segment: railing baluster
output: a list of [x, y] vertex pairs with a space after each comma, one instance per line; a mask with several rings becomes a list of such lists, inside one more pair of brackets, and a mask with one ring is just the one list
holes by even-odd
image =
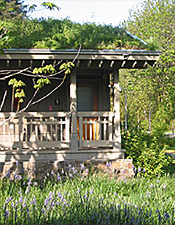
[[87, 123], [87, 119], [84, 119], [85, 129], [85, 140], [87, 140], [87, 127], [88, 127]]
[[93, 126], [93, 122], [91, 118], [89, 121], [90, 130], [89, 128], [90, 136], [89, 134], [90, 138], [89, 136], [90, 140], [93, 140], [93, 128], [92, 130]]
[[80, 148], [82, 146], [83, 136], [83, 118], [81, 114], [79, 116], [79, 142]]

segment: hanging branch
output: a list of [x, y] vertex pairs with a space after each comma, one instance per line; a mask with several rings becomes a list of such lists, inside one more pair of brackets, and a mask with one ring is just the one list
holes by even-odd
[[[37, 86], [37, 87], [33, 95], [30, 100], [29, 100], [27, 104], [23, 109], [19, 110], [19, 107], [18, 110], [16, 112], [11, 115], [10, 116], [10, 117], [3, 121], [4, 122], [0, 124], [0, 127], [4, 125], [5, 123], [9, 121], [13, 118], [17, 116], [18, 114], [22, 113], [28, 109], [31, 106], [40, 102], [48, 97], [52, 94], [59, 88], [62, 86], [67, 76], [71, 71], [70, 69], [75, 65], [73, 64], [77, 58], [80, 53], [81, 49], [81, 45], [77, 53], [72, 62], [64, 63], [60, 66], [61, 71], [58, 73], [64, 72], [65, 74], [63, 78], [61, 83], [57, 86], [50, 92], [39, 99], [35, 101], [34, 100], [34, 99], [39, 91], [40, 87]], [[23, 71], [27, 71], [30, 67], [28, 67], [23, 70], [16, 73], [14, 74], [22, 74]], [[35, 76], [36, 78], [36, 75]]]
[[5, 90], [2, 101], [0, 107], [0, 111], [1, 111], [5, 102], [5, 101], [7, 94], [7, 90]]

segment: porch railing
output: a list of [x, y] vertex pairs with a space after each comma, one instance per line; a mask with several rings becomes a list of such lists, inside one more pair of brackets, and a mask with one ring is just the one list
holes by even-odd
[[[0, 113], [0, 149], [20, 149], [24, 148], [29, 149], [50, 148], [54, 148], [65, 149], [70, 148], [70, 112], [44, 112], [40, 113], [34, 112], [25, 112], [25, 113], [17, 115], [13, 113]], [[78, 112], [77, 117], [77, 127], [79, 143], [79, 147], [108, 147], [112, 146], [113, 142], [113, 112]], [[9, 118], [10, 115], [12, 118], [1, 126], [4, 121]]]
[[79, 143], [80, 147], [107, 147], [112, 146], [113, 134], [113, 112], [78, 112], [78, 123]]
[[14, 117], [15, 113], [0, 113], [0, 125], [2, 124], [4, 120], [12, 116], [11, 120], [6, 122], [3, 126], [0, 126], [0, 148], [55, 148], [53, 147], [62, 148], [69, 148], [69, 129], [70, 125], [69, 124], [70, 120], [69, 117], [69, 113], [63, 112], [43, 112], [41, 113], [33, 112], [26, 113], [20, 114]]

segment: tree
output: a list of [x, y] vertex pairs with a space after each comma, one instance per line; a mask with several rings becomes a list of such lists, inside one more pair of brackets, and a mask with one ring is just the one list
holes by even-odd
[[[134, 77], [132, 72], [125, 74], [125, 81], [124, 85], [128, 82], [133, 83], [132, 88], [132, 92], [136, 93], [138, 88], [140, 89], [140, 94], [137, 103], [130, 99], [127, 100], [132, 102], [132, 121], [137, 115], [139, 111], [133, 110], [137, 108], [142, 108], [141, 112], [142, 116], [142, 122], [147, 121], [144, 119], [149, 117], [151, 111], [152, 119], [154, 119], [154, 114], [156, 114], [156, 111], [163, 106], [167, 113], [167, 121], [175, 118], [174, 112], [173, 107], [174, 109], [175, 95], [175, 75], [174, 77], [175, 69], [175, 5], [173, 0], [147, 0], [142, 4], [141, 9], [131, 10], [129, 19], [124, 23], [125, 29], [129, 31], [147, 42], [150, 49], [159, 49], [163, 52], [158, 63], [154, 68], [150, 68], [146, 70], [142, 71], [134, 72], [135, 76]], [[128, 91], [130, 92], [130, 86], [127, 86]], [[133, 95], [129, 93], [128, 98]]]
[[[71, 62], [64, 63], [59, 67], [59, 71], [55, 70], [55, 66], [51, 65], [42, 66], [39, 68], [27, 68], [20, 70], [13, 71], [7, 70], [0, 71], [0, 81], [3, 81], [9, 79], [8, 85], [12, 87], [11, 106], [11, 112], [13, 112], [14, 99], [17, 99], [17, 107], [14, 114], [13, 114], [3, 122], [0, 126], [1, 126], [21, 112], [23, 112], [31, 106], [41, 101], [46, 98], [59, 88], [64, 82], [68, 74], [71, 73], [71, 69], [75, 66], [73, 65], [76, 58]], [[17, 0], [11, 0], [7, 1], [0, 1], [0, 14], [3, 18], [3, 22], [1, 23], [2, 27], [0, 37], [1, 38], [0, 42], [2, 46], [8, 37], [8, 34], [12, 31], [17, 24], [17, 26], [30, 22], [26, 15], [27, 11], [26, 10], [28, 6], [21, 3], [24, 3]], [[25, 105], [24, 107], [20, 108], [21, 103], [23, 103], [26, 96], [23, 87], [27, 85], [22, 80], [17, 78], [18, 75], [23, 76], [30, 76], [33, 82], [33, 89], [34, 91], [32, 96]], [[51, 83], [51, 78], [55, 80], [57, 76], [60, 76], [60, 83], [49, 93], [44, 95], [35, 101], [35, 99], [40, 89], [47, 85]], [[52, 3], [48, 2], [44, 2], [42, 5], [47, 8], [51, 10], [55, 9], [59, 10], [59, 7]], [[6, 89], [2, 97], [0, 107], [0, 111], [2, 110], [7, 94], [8, 94]], [[34, 9], [36, 7], [34, 6], [31, 8]], [[12, 17], [15, 20], [11, 21]], [[31, 7], [29, 7], [30, 11]]]

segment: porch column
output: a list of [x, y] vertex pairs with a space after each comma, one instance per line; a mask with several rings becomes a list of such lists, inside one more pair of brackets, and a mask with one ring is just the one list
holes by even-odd
[[71, 120], [71, 151], [78, 151], [78, 141], [77, 124], [77, 85], [76, 74], [76, 70], [73, 70], [71, 74], [70, 75], [70, 104]]
[[119, 96], [119, 70], [117, 69], [113, 72], [114, 86], [114, 103], [113, 107], [114, 111], [114, 130], [113, 145], [113, 149], [116, 150], [121, 150], [121, 141], [120, 124], [120, 113]]

